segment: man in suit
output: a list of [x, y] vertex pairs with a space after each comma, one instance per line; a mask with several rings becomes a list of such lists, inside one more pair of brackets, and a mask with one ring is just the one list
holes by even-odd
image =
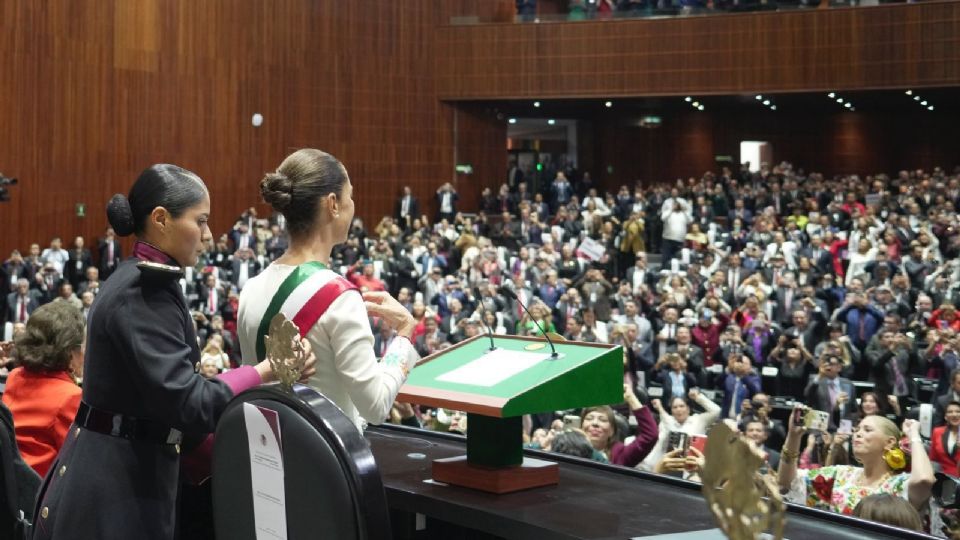
[[[854, 386], [850, 380], [839, 376], [844, 364], [840, 357], [831, 355], [822, 361], [819, 367], [819, 373], [808, 384], [804, 392], [804, 403], [813, 409], [830, 413], [835, 409], [839, 410], [841, 419], [850, 410], [852, 398], [856, 395]], [[836, 428], [835, 421], [831, 413], [830, 424], [831, 430]]]
[[735, 419], [740, 413], [744, 400], [749, 400], [755, 395], [761, 392], [761, 379], [752, 368], [748, 355], [741, 354], [731, 354], [729, 358], [727, 372], [722, 381], [721, 387], [725, 391], [721, 411], [721, 418], [728, 418]]
[[704, 372], [705, 363], [703, 350], [692, 342], [692, 338], [691, 329], [684, 325], [677, 327], [676, 338], [676, 344], [667, 347], [668, 352], [678, 354], [686, 364], [686, 368], [700, 383], [705, 383]]
[[412, 189], [408, 186], [403, 186], [403, 194], [397, 201], [395, 209], [395, 217], [400, 226], [405, 230], [409, 230], [413, 220], [421, 216], [418, 199], [412, 195]]
[[241, 248], [235, 255], [232, 262], [232, 268], [231, 279], [240, 291], [247, 281], [257, 275], [260, 269], [260, 264], [253, 256], [253, 250], [250, 248]]
[[421, 357], [427, 356], [437, 350], [440, 344], [447, 341], [447, 335], [439, 330], [438, 324], [434, 316], [431, 312], [424, 320], [425, 332], [416, 338], [414, 345]]
[[823, 246], [823, 241], [821, 236], [817, 235], [810, 238], [810, 245], [800, 250], [800, 255], [808, 258], [814, 268], [820, 275], [833, 273], [833, 258], [829, 250]]
[[494, 230], [494, 235], [498, 240], [500, 245], [512, 252], [517, 251], [520, 245], [521, 239], [521, 231], [520, 224], [513, 221], [509, 212], [503, 212], [501, 215], [501, 222], [495, 225]]
[[437, 218], [436, 221], [439, 222], [444, 219], [452, 223], [457, 212], [456, 208], [456, 204], [459, 197], [456, 191], [449, 181], [440, 187], [436, 193], [436, 197], [438, 208]]
[[16, 323], [26, 323], [31, 315], [40, 305], [40, 293], [36, 290], [30, 288], [30, 284], [26, 279], [20, 278], [17, 284], [17, 290], [6, 296], [6, 311], [5, 322]]
[[99, 264], [98, 266], [100, 278], [104, 280], [108, 279], [122, 259], [123, 255], [121, 246], [112, 227], [108, 227], [105, 232], [105, 236], [100, 239], [98, 244]]
[[960, 368], [955, 368], [950, 373], [949, 377], [950, 385], [948, 389], [945, 393], [934, 398], [934, 411], [933, 422], [935, 426], [942, 426], [945, 422], [944, 414], [948, 403], [955, 401], [960, 402]]
[[67, 263], [64, 268], [64, 276], [70, 283], [74, 289], [79, 289], [80, 284], [84, 278], [87, 268], [92, 267], [92, 256], [89, 249], [84, 248], [84, 238], [81, 236], [76, 236], [73, 247], [69, 251]]
[[432, 241], [427, 244], [427, 252], [421, 255], [418, 260], [420, 267], [420, 273], [425, 276], [434, 271], [434, 268], [440, 268], [441, 273], [445, 272], [447, 268], [447, 258], [439, 253], [437, 243]]
[[374, 350], [375, 354], [378, 359], [383, 358], [387, 349], [392, 342], [396, 335], [393, 329], [382, 321], [378, 321], [377, 326], [377, 331], [374, 337]]
[[256, 246], [256, 240], [254, 236], [250, 231], [246, 222], [240, 222], [229, 234], [230, 239], [234, 250], [237, 251], [244, 249], [254, 249]]
[[629, 267], [626, 271], [625, 282], [630, 284], [633, 294], [640, 294], [641, 286], [645, 285], [649, 288], [655, 284], [657, 279], [657, 275], [648, 269], [647, 262], [647, 257], [645, 252], [640, 251], [636, 253], [636, 258], [634, 266]]
[[736, 218], [740, 218], [744, 229], [749, 229], [753, 220], [753, 215], [751, 211], [745, 207], [743, 198], [738, 198], [734, 200], [734, 207], [728, 214], [728, 223], [731, 225]]
[[2, 277], [4, 285], [0, 286], [0, 291], [6, 293], [15, 291], [17, 287], [17, 283], [21, 278], [29, 280], [33, 277], [29, 275], [29, 269], [22, 256], [18, 250], [13, 250], [9, 259], [2, 264]]
[[743, 423], [742, 430], [747, 439], [753, 443], [756, 448], [764, 454], [766, 465], [770, 471], [777, 471], [779, 467], [780, 456], [779, 452], [767, 446], [766, 443], [770, 435], [768, 426], [761, 420], [756, 417], [748, 417]]
[[220, 313], [227, 299], [225, 294], [222, 288], [218, 286], [216, 277], [212, 274], [205, 274], [204, 281], [199, 287], [197, 303], [195, 309], [201, 312], [208, 318]]
[[468, 314], [464, 312], [462, 302], [456, 298], [452, 298], [449, 302], [449, 312], [442, 319], [440, 325], [441, 331], [447, 334], [449, 340], [453, 343], [455, 343], [463, 339], [463, 328], [461, 323], [468, 318]]
[[870, 380], [876, 383], [876, 388], [879, 393], [896, 396], [901, 403], [912, 404], [916, 397], [916, 387], [912, 375], [919, 365], [919, 358], [913, 347], [912, 340], [903, 334], [890, 331], [884, 329], [880, 335], [880, 350], [874, 353], [867, 352], [866, 357], [871, 369]]
[[549, 203], [552, 212], [556, 213], [559, 207], [564, 206], [569, 203], [573, 193], [573, 188], [563, 172], [558, 172], [549, 189], [550, 191]]
[[662, 385], [663, 394], [660, 399], [669, 406], [676, 397], [685, 398], [689, 390], [698, 386], [696, 377], [687, 370], [687, 364], [678, 353], [669, 353], [664, 355], [657, 361], [652, 370], [652, 379]]
[[86, 269], [85, 278], [81, 283], [77, 291], [81, 295], [85, 292], [91, 292], [96, 296], [99, 292], [101, 286], [101, 282], [99, 278], [99, 270], [95, 266], [91, 266]]
[[276, 225], [271, 225], [271, 232], [272, 236], [266, 240], [265, 245], [266, 254], [269, 260], [272, 261], [277, 259], [288, 249], [289, 243], [288, 239], [285, 233], [281, 231], [280, 226], [275, 224]]

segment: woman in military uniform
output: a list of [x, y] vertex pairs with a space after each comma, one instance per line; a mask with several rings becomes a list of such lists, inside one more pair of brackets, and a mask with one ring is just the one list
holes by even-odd
[[93, 539], [172, 539], [176, 537], [178, 483], [183, 436], [199, 441], [214, 430], [219, 417], [234, 394], [275, 378], [267, 362], [234, 370], [213, 379], [205, 379], [194, 371], [200, 354], [191, 317], [178, 283], [182, 267], [195, 265], [210, 232], [207, 224], [211, 200], [200, 177], [175, 165], [155, 165], [142, 172], [127, 197], [116, 194], [107, 206], [108, 220], [118, 235], [137, 235], [134, 257], [121, 263], [102, 287], [89, 315], [82, 400], [74, 425], [41, 488], [34, 525], [34, 539], [88, 538]]

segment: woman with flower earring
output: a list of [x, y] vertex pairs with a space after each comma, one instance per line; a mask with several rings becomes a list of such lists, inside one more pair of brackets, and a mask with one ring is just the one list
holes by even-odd
[[[788, 501], [849, 515], [862, 499], [877, 493], [889, 493], [906, 499], [919, 510], [927, 506], [935, 480], [932, 467], [919, 433], [919, 423], [913, 420], [905, 420], [902, 434], [893, 422], [881, 416], [868, 416], [861, 421], [853, 436], [853, 457], [863, 466], [843, 465], [797, 470], [799, 449], [804, 428], [798, 417], [806, 409], [801, 406], [794, 409], [790, 417], [787, 439], [782, 451], [778, 477], [780, 488]], [[908, 456], [912, 460], [910, 473], [905, 472]]]

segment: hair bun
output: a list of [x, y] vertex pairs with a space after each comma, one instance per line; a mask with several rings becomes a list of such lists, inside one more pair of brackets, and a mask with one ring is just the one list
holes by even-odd
[[278, 172], [266, 174], [260, 185], [261, 197], [276, 210], [282, 213], [290, 206], [293, 198], [293, 182], [285, 175]]
[[117, 235], [121, 236], [128, 236], [134, 232], [135, 226], [132, 209], [129, 201], [125, 195], [121, 194], [115, 194], [108, 203], [107, 208], [107, 215], [109, 223]]

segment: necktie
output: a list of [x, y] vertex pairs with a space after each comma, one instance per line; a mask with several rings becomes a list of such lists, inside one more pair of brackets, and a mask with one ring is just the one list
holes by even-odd
[[27, 313], [26, 312], [26, 301], [25, 297], [21, 296], [20, 299], [19, 322], [24, 323], [26, 322]]
[[897, 355], [895, 354], [891, 360], [891, 364], [894, 374], [894, 394], [898, 396], [903, 396], [907, 394], [907, 388], [905, 379], [900, 369]]
[[208, 312], [212, 314], [215, 312], [215, 305], [216, 307], [214, 289], [210, 289], [209, 293], [208, 302]]
[[835, 407], [836, 405], [837, 396], [839, 392], [837, 380], [836, 382], [835, 380], [830, 382], [828, 386], [831, 409]]
[[113, 266], [114, 262], [114, 245], [113, 241], [109, 241], [108, 246], [107, 258], [108, 260], [108, 266]]
[[792, 300], [793, 292], [791, 288], [786, 288], [784, 296], [784, 311], [786, 315], [789, 315], [792, 304]]
[[762, 353], [762, 337], [760, 334], [754, 333], [753, 338], [753, 347], [755, 355], [756, 360], [758, 363], [762, 363], [764, 359]]
[[403, 217], [407, 216], [409, 213], [409, 198], [406, 196], [403, 200], [401, 215]]

